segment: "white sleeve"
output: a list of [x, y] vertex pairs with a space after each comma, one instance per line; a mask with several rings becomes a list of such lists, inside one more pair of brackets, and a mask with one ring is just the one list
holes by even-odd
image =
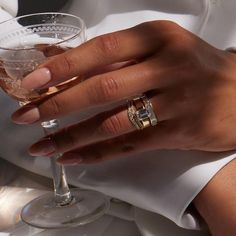
[[18, 0], [0, 0], [0, 22], [4, 21], [13, 17], [17, 15], [18, 5]]
[[95, 189], [115, 198], [117, 198], [129, 203], [136, 207], [143, 209], [142, 214], [145, 212], [153, 212], [162, 215], [171, 220], [181, 227], [189, 229], [200, 229], [199, 220], [189, 206], [194, 198], [219, 170], [236, 157], [236, 153], [214, 153], [190, 151], [156, 151], [137, 156], [108, 162], [99, 165], [81, 166], [69, 167], [68, 171], [69, 177], [73, 184], [88, 188]]

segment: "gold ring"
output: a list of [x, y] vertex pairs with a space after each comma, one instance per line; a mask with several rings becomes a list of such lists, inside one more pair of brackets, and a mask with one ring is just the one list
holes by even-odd
[[155, 126], [158, 122], [157, 116], [156, 116], [154, 110], [153, 112], [153, 107], [151, 101], [147, 98], [145, 94], [142, 95], [134, 98], [133, 99], [128, 101], [128, 108], [127, 113], [128, 111], [128, 117], [130, 121], [138, 130], [146, 128], [150, 126]]

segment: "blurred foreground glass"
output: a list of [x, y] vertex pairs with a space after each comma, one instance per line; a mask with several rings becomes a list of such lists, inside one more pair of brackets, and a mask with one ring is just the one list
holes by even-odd
[[[60, 13], [38, 13], [19, 17], [0, 23], [0, 87], [10, 96], [19, 101], [21, 106], [33, 101], [33, 102], [72, 86], [78, 82], [75, 78], [53, 87], [46, 89], [33, 90], [29, 91], [21, 87], [21, 82], [24, 77], [35, 69], [39, 65], [47, 60], [51, 57], [64, 52], [83, 43], [86, 39], [86, 28], [83, 20], [78, 17], [72, 15]], [[59, 228], [76, 226], [88, 223], [98, 218], [104, 214], [109, 207], [109, 203], [106, 197], [102, 194], [95, 191], [87, 190], [83, 190], [76, 188], [69, 189], [67, 182], [64, 167], [56, 162], [57, 156], [50, 159], [54, 184], [54, 193], [49, 193], [33, 200], [24, 207], [21, 214], [22, 220], [33, 226], [41, 228]], [[41, 123], [46, 135], [57, 131], [58, 127], [58, 120], [49, 120]]]

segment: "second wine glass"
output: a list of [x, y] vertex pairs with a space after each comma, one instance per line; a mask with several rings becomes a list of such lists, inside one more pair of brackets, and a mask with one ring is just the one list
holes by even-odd
[[[24, 77], [35, 69], [39, 65], [47, 60], [51, 57], [64, 52], [83, 43], [86, 38], [86, 28], [82, 19], [76, 16], [62, 13], [38, 13], [19, 17], [6, 21], [0, 24], [0, 86], [6, 93], [18, 101], [22, 105], [36, 101], [74, 85], [77, 81], [75, 77], [64, 83], [57, 86], [46, 89], [33, 90], [29, 91], [21, 87], [21, 82]], [[33, 226], [41, 228], [62, 228], [85, 224], [97, 219], [105, 213], [109, 206], [109, 202], [106, 196], [101, 193], [94, 191], [75, 188], [69, 189], [67, 181], [64, 167], [56, 162], [57, 156], [50, 159], [52, 170], [54, 186], [54, 193], [47, 193], [27, 204], [22, 210], [21, 216], [23, 221]], [[53, 120], [41, 122], [45, 134], [50, 134], [58, 131], [58, 120]]]

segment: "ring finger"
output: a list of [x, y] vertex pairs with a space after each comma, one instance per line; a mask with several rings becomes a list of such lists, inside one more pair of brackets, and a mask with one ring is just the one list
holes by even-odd
[[[130, 120], [127, 113], [127, 107], [122, 106], [111, 111], [100, 114], [94, 117], [75, 125], [67, 127], [52, 135], [44, 138], [32, 145], [29, 151], [31, 155], [36, 156], [51, 156], [57, 153], [63, 153], [76, 148], [99, 142], [121, 136], [125, 134], [133, 132], [138, 130]], [[156, 97], [151, 99], [153, 102], [153, 111], [157, 111], [161, 113], [158, 109], [158, 105], [155, 101]], [[165, 110], [159, 118], [163, 119], [165, 115]], [[151, 126], [151, 122], [146, 126]]]

